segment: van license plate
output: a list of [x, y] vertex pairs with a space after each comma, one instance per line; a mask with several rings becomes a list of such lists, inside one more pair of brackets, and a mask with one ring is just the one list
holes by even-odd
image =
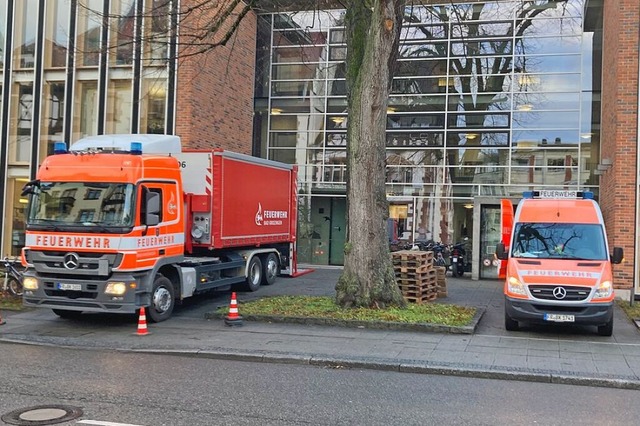
[[544, 321], [561, 322], [575, 322], [575, 316], [573, 315], [551, 314], [546, 313], [548, 314], [544, 314]]
[[83, 290], [81, 284], [61, 283], [57, 283], [57, 286], [59, 290], [79, 291]]

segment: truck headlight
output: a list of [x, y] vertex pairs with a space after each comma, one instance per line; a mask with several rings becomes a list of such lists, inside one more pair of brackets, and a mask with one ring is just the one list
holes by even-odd
[[526, 290], [524, 285], [515, 277], [510, 277], [507, 282], [507, 288], [509, 293], [517, 294], [522, 295], [527, 295]]
[[105, 294], [115, 295], [119, 296], [124, 294], [126, 291], [127, 287], [125, 283], [123, 282], [108, 282], [105, 288]]
[[601, 284], [597, 287], [593, 298], [596, 299], [602, 298], [606, 298], [610, 297], [613, 291], [613, 289], [612, 282], [607, 280], [600, 283]]
[[23, 286], [24, 290], [37, 290], [38, 288], [38, 281], [36, 278], [32, 277], [24, 277], [23, 280]]

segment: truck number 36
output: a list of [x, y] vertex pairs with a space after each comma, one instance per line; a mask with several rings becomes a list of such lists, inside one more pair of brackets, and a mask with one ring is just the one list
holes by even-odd
[[186, 168], [187, 165], [186, 161], [182, 161], [178, 162], [180, 163], [180, 168]]

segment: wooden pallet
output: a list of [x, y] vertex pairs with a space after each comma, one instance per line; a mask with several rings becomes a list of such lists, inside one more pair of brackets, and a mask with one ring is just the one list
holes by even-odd
[[400, 285], [426, 286], [435, 286], [437, 283], [437, 279], [434, 277], [417, 277], [419, 278], [408, 276], [400, 276], [400, 277], [396, 275], [396, 282]]
[[403, 273], [413, 273], [418, 274], [427, 273], [433, 270], [432, 266], [427, 264], [415, 265], [404, 265], [400, 264], [398, 265], [394, 265], [394, 270], [397, 274], [398, 272]]
[[396, 278], [405, 278], [419, 280], [437, 280], [436, 272], [432, 269], [422, 269], [417, 271], [411, 270], [404, 270], [395, 268], [394, 270]]
[[416, 296], [411, 296], [403, 295], [403, 297], [407, 302], [419, 304], [426, 303], [437, 299], [437, 295], [438, 294], [434, 293], [432, 294]]
[[392, 252], [392, 257], [394, 260], [405, 261], [416, 261], [427, 262], [433, 259], [433, 251], [403, 250], [400, 251]]

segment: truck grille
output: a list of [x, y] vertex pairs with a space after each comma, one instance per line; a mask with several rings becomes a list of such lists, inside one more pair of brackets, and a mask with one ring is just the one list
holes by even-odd
[[587, 299], [591, 292], [591, 287], [581, 287], [558, 285], [529, 285], [528, 288], [534, 298], [543, 300], [566, 301], [582, 301]]
[[[97, 280], [111, 275], [112, 269], [118, 267], [122, 259], [122, 254], [111, 254], [87, 252], [79, 252], [75, 253], [59, 251], [37, 251], [31, 250], [27, 252], [27, 260], [42, 277], [77, 278], [83, 277], [89, 280]], [[77, 256], [77, 267], [74, 269], [65, 268], [65, 256], [70, 254]]]

